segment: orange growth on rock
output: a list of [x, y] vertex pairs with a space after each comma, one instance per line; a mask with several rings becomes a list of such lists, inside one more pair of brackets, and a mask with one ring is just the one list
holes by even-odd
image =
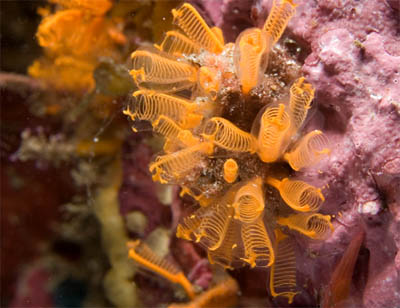
[[64, 7], [68, 9], [73, 8], [77, 8], [86, 12], [90, 14], [97, 15], [104, 15], [112, 6], [112, 2], [109, 0], [49, 0], [49, 2], [51, 2], [59, 4]]
[[[276, 61], [270, 62], [271, 70], [267, 67], [269, 54], [276, 58], [285, 47], [281, 45], [279, 53], [273, 46], [279, 39], [295, 10], [295, 4], [289, 0], [273, 1], [272, 9], [263, 29], [253, 28], [241, 33], [235, 43], [224, 43], [223, 34], [220, 28], [209, 26], [191, 4], [185, 4], [172, 11], [174, 23], [179, 29], [167, 32], [162, 42], [151, 49], [139, 49], [132, 53], [133, 67], [131, 74], [140, 90], [134, 93], [124, 112], [136, 124], [138, 119], [147, 121], [153, 126], [153, 131], [163, 136], [165, 140], [163, 151], [149, 166], [154, 180], [166, 184], [177, 184], [182, 188], [181, 195], [189, 194], [200, 206], [183, 219], [177, 227], [176, 236], [197, 243], [206, 250], [210, 263], [219, 265], [226, 269], [233, 269], [248, 265], [252, 267], [271, 267], [270, 295], [287, 297], [290, 303], [296, 294], [296, 261], [288, 228], [312, 239], [325, 239], [333, 230], [329, 215], [322, 215], [317, 212], [325, 200], [320, 189], [302, 181], [292, 179], [289, 164], [295, 171], [307, 165], [326, 150], [313, 141], [319, 133], [308, 133], [305, 138], [302, 131], [314, 94], [314, 89], [302, 76], [294, 75], [283, 83], [293, 85], [274, 94], [278, 86], [268, 88], [270, 83], [283, 84]], [[270, 189], [266, 189], [266, 184], [275, 187], [280, 193], [275, 197]], [[199, 302], [194, 301], [192, 305], [203, 307]]]
[[77, 91], [90, 91], [94, 89], [93, 72], [99, 61], [99, 57], [104, 56], [118, 58], [116, 50], [117, 45], [126, 44], [126, 39], [123, 33], [117, 29], [117, 25], [103, 14], [111, 8], [112, 4], [109, 0], [92, 1], [88, 0], [50, 0], [63, 8], [52, 13], [49, 9], [43, 9], [39, 12], [43, 17], [36, 34], [39, 45], [44, 48], [45, 56], [33, 63], [28, 70], [29, 74], [60, 90]]

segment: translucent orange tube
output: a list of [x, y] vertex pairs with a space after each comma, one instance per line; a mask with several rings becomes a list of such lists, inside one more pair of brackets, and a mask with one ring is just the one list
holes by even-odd
[[234, 218], [239, 220], [245, 223], [252, 223], [261, 216], [264, 210], [265, 204], [264, 197], [264, 193], [262, 189], [262, 181], [260, 177], [258, 177], [252, 180], [251, 180], [240, 188], [236, 194], [233, 206], [235, 210], [235, 214]]
[[191, 40], [210, 52], [219, 53], [223, 50], [223, 42], [219, 39], [219, 35], [216, 35], [209, 27], [201, 16], [192, 5], [185, 3], [178, 9], [173, 9], [172, 12], [175, 24], [179, 26]]
[[238, 166], [235, 160], [231, 158], [229, 159], [227, 159], [224, 164], [224, 178], [227, 183], [233, 183], [236, 179], [238, 175]]
[[235, 50], [235, 62], [236, 68], [242, 89], [242, 93], [246, 94], [253, 88], [258, 85], [260, 78], [264, 73], [268, 62], [268, 55], [270, 47], [270, 41], [265, 32], [257, 28], [252, 28], [246, 30], [241, 33], [236, 41]]
[[297, 171], [303, 168], [311, 166], [318, 163], [321, 159], [330, 154], [330, 150], [328, 147], [328, 141], [321, 131], [317, 130], [314, 130], [302, 138], [292, 151], [284, 155], [284, 158], [290, 165], [295, 171]]
[[185, 290], [189, 297], [193, 299], [195, 296], [194, 290], [192, 285], [181, 271], [172, 264], [165, 259], [158, 256], [144, 243], [142, 243], [138, 240], [132, 242], [128, 242], [127, 246], [129, 247], [129, 257], [138, 263], [143, 267], [162, 276], [172, 282], [180, 284]]
[[276, 242], [275, 246], [276, 258], [274, 263], [271, 268], [270, 278], [270, 282], [269, 286], [272, 297], [283, 296], [288, 298], [288, 303], [291, 304], [295, 295], [299, 293], [295, 291], [296, 283], [296, 258], [292, 242], [288, 236], [284, 234], [277, 228], [275, 231], [275, 238]]
[[317, 211], [322, 204], [325, 200], [320, 188], [316, 188], [302, 181], [295, 180], [291, 180], [286, 178], [281, 181], [270, 177], [265, 181], [269, 184], [278, 189], [283, 200], [294, 210], [302, 212]]
[[305, 235], [311, 238], [316, 239], [324, 239], [328, 237], [334, 229], [330, 221], [332, 216], [315, 213], [298, 213], [300, 214], [291, 215], [287, 217], [281, 217], [277, 220], [279, 224], [284, 225]]
[[240, 152], [247, 152], [254, 153], [256, 150], [256, 143], [254, 137], [250, 134], [242, 130], [237, 127], [232, 123], [224, 118], [218, 117], [212, 117], [206, 124], [204, 130], [203, 137], [219, 146], [228, 150]]
[[273, 45], [278, 41], [285, 29], [292, 16], [295, 14], [295, 9], [296, 5], [294, 4], [292, 0], [274, 0], [273, 3], [272, 8], [266, 21], [262, 29], [267, 32], [271, 36], [273, 40]]
[[263, 162], [274, 162], [280, 158], [288, 142], [288, 138], [287, 134], [289, 131], [291, 123], [289, 115], [285, 110], [285, 106], [281, 104], [277, 107], [270, 107], [266, 109], [261, 118], [260, 128], [258, 136], [258, 155]]
[[255, 222], [247, 224], [246, 223], [242, 224], [241, 236], [244, 244], [245, 252], [246, 257], [241, 259], [250, 264], [251, 267], [259, 266], [262, 267], [268, 267], [272, 265], [275, 261], [275, 257], [274, 250], [272, 244], [265, 227], [265, 226], [261, 216]]
[[131, 54], [132, 62], [132, 69], [130, 73], [138, 87], [148, 89], [164, 92], [175, 92], [181, 90], [190, 88], [195, 85], [197, 78], [197, 69], [193, 66], [187, 63], [175, 60], [168, 57], [156, 54], [146, 50], [137, 50]]

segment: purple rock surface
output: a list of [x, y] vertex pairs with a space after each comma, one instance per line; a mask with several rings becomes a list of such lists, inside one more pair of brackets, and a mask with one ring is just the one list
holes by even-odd
[[170, 220], [170, 213], [169, 208], [162, 204], [159, 200], [156, 193], [156, 185], [152, 180], [148, 172], [148, 166], [151, 160], [153, 153], [149, 146], [141, 142], [141, 136], [132, 134], [126, 141], [124, 145], [124, 153], [122, 158], [124, 174], [123, 175], [123, 183], [119, 192], [120, 206], [120, 211], [123, 217], [133, 211], [140, 211], [147, 217], [148, 223], [144, 231], [146, 236], [158, 226], [163, 225], [169, 226]]

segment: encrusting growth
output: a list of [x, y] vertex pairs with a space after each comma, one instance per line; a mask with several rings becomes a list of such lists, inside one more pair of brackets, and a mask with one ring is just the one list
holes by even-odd
[[[132, 54], [133, 66], [131, 74], [140, 91], [133, 92], [133, 100], [128, 103], [124, 113], [131, 118], [135, 132], [137, 120], [147, 120], [152, 126], [154, 131], [165, 138], [163, 152], [148, 166], [154, 180], [164, 184], [177, 184], [181, 186], [181, 196], [188, 193], [201, 206], [184, 218], [177, 227], [176, 236], [200, 244], [207, 252], [209, 261], [230, 270], [247, 265], [251, 267], [266, 267], [271, 269], [269, 288], [272, 296], [284, 296], [291, 304], [296, 294], [296, 261], [289, 229], [313, 239], [325, 239], [333, 228], [329, 216], [316, 213], [325, 200], [321, 190], [295, 178], [289, 171], [289, 166], [296, 171], [309, 166], [329, 153], [327, 142], [320, 131], [313, 131], [304, 136], [303, 129], [314, 95], [314, 88], [300, 76], [288, 79], [286, 89], [291, 95], [285, 100], [283, 93], [278, 99], [265, 102], [262, 98], [270, 89], [265, 86], [272, 77], [267, 70], [268, 60], [276, 55], [274, 47], [295, 11], [295, 4], [289, 0], [274, 1], [269, 17], [262, 28], [253, 28], [243, 31], [234, 43], [224, 43], [222, 30], [216, 27], [209, 27], [193, 6], [187, 3], [172, 11], [174, 22], [180, 29], [166, 32], [163, 42], [152, 49], [138, 50]], [[131, 257], [144, 264], [143, 255], [136, 250], [137, 245], [130, 251]], [[159, 269], [151, 269], [159, 274], [176, 280], [175, 276]], [[273, 187], [280, 192], [272, 198]]]
[[216, 69], [207, 67], [201, 67], [199, 70], [199, 75], [198, 79], [200, 87], [201, 87], [206, 94], [211, 96], [213, 100], [216, 98], [217, 93], [220, 88], [220, 81]]
[[40, 46], [45, 49], [45, 56], [35, 61], [28, 69], [29, 75], [42, 80], [58, 89], [73, 91], [83, 91], [92, 90], [95, 84], [93, 76], [93, 72], [98, 64], [100, 57], [111, 57], [118, 60], [117, 47], [126, 43], [126, 38], [118, 29], [118, 24], [104, 14], [112, 7], [112, 1], [108, 0], [91, 1], [87, 0], [50, 0], [59, 5], [54, 13], [50, 13], [49, 9], [40, 10], [44, 16], [40, 24], [36, 35]]
[[49, 0], [49, 2], [57, 3], [66, 8], [78, 8], [89, 11], [87, 12], [94, 15], [102, 15], [106, 13], [112, 6], [112, 3], [108, 0], [96, 0], [96, 2], [89, 0]]

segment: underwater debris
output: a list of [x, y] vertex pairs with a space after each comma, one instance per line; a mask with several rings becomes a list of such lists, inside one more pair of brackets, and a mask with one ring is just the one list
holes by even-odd
[[33, 160], [51, 162], [57, 165], [64, 161], [68, 161], [75, 153], [75, 147], [72, 143], [65, 140], [65, 136], [60, 134], [47, 137], [42, 129], [38, 129], [37, 135], [33, 135], [31, 129], [25, 129], [21, 135], [21, 143], [17, 152], [13, 155], [14, 159], [17, 159], [21, 161]]
[[[324, 144], [310, 143], [311, 133], [303, 137], [302, 128], [314, 96], [314, 88], [301, 77], [287, 81], [291, 85], [289, 101], [283, 99], [284, 87], [278, 99], [256, 101], [263, 97], [266, 80], [275, 78], [266, 72], [269, 55], [274, 53], [273, 46], [279, 39], [295, 10], [295, 6], [291, 0], [274, 1], [272, 10], [262, 29], [245, 30], [235, 43], [224, 44], [222, 31], [217, 27], [210, 28], [192, 5], [186, 3], [172, 11], [174, 22], [182, 31], [168, 31], [162, 42], [151, 49], [139, 50], [132, 53], [133, 67], [131, 74], [140, 90], [132, 94], [134, 98], [123, 111], [133, 122], [133, 132], [139, 131], [138, 120], [149, 121], [154, 131], [165, 137], [164, 154], [157, 156], [149, 167], [155, 181], [165, 184], [179, 184], [182, 188], [181, 194], [190, 194], [202, 206], [184, 219], [177, 227], [177, 236], [198, 243], [207, 250], [210, 263], [215, 263], [231, 269], [248, 264], [252, 267], [271, 267], [270, 291], [272, 296], [285, 296], [291, 303], [296, 294], [295, 255], [289, 248], [290, 233], [286, 234], [286, 226], [310, 238], [325, 239], [333, 229], [329, 216], [316, 213], [325, 199], [320, 190], [304, 182], [295, 179], [286, 171], [286, 177], [281, 180], [285, 157], [296, 170], [308, 166], [316, 154], [322, 154], [328, 151]], [[283, 208], [281, 204], [266, 198], [266, 184], [277, 188], [288, 206]], [[239, 117], [228, 108], [229, 104], [236, 104], [235, 108], [242, 108], [247, 114], [238, 112]], [[291, 261], [290, 273], [284, 268], [287, 260]], [[255, 162], [252, 168], [248, 162]], [[236, 158], [226, 160], [226, 156]]]
[[[50, 162], [57, 166], [63, 162], [67, 162], [76, 157], [88, 157], [96, 155], [101, 156], [111, 155], [115, 154], [118, 150], [119, 141], [115, 140], [102, 140], [98, 142], [83, 140], [76, 141], [66, 139], [66, 136], [61, 133], [47, 137], [43, 129], [39, 127], [35, 136], [30, 129], [24, 130], [21, 134], [21, 143], [17, 152], [13, 154], [12, 159], [17, 159], [21, 161], [35, 160], [40, 163], [45, 162]], [[84, 166], [88, 172], [84, 173], [89, 176], [90, 170], [90, 166]]]

